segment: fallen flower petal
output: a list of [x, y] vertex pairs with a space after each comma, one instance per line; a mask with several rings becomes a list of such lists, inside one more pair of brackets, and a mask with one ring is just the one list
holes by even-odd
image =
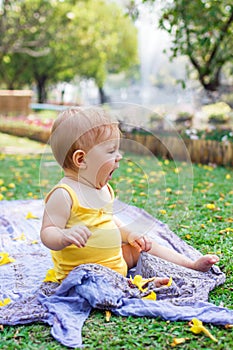
[[169, 279], [169, 281], [166, 286], [169, 287], [171, 286], [173, 281], [171, 276]]
[[147, 280], [145, 280], [141, 277], [143, 276], [137, 275], [136, 274], [132, 280], [132, 278], [130, 275], [130, 279], [131, 283], [138, 287], [139, 290], [142, 291], [142, 292], [147, 290], [147, 288], [143, 288], [144, 285], [146, 284]]
[[204, 327], [202, 321], [199, 320], [195, 318], [193, 318], [191, 322], [188, 324], [191, 325], [190, 331], [191, 330], [194, 334], [198, 334], [202, 332], [211, 339], [215, 342], [218, 342], [218, 340], [208, 331], [206, 327]]
[[233, 232], [233, 228], [227, 227], [229, 228], [224, 229], [219, 231], [219, 234], [221, 234], [229, 232]]
[[25, 234], [23, 233], [19, 236], [12, 239], [15, 240], [24, 240], [22, 241], [26, 240]]
[[111, 312], [108, 310], [106, 310], [105, 313], [106, 321], [109, 322], [111, 317]]
[[165, 215], [167, 213], [166, 210], [161, 209], [160, 211], [159, 209], [159, 212], [160, 214]]
[[155, 301], [157, 297], [155, 292], [153, 290], [151, 293], [141, 299], [154, 300]]
[[34, 240], [29, 243], [31, 244], [38, 244], [38, 240]]
[[30, 212], [28, 212], [26, 216], [26, 219], [38, 219], [38, 217], [34, 215]]
[[2, 300], [0, 300], [0, 307], [1, 307], [5, 306], [11, 302], [11, 299], [10, 298], [6, 298]]
[[15, 261], [15, 259], [10, 257], [8, 253], [4, 252], [0, 252], [0, 265], [2, 265], [10, 263]]
[[209, 203], [210, 204], [206, 204], [206, 208], [213, 210], [216, 209], [216, 208], [215, 204]]
[[187, 342], [185, 341], [190, 339], [188, 338], [174, 338], [172, 343], [171, 344], [172, 347], [174, 347], [178, 345]]

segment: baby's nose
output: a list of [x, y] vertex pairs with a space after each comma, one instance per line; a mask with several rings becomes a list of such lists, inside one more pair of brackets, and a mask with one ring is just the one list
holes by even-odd
[[122, 159], [122, 157], [121, 153], [118, 153], [116, 159], [117, 163], [118, 162]]

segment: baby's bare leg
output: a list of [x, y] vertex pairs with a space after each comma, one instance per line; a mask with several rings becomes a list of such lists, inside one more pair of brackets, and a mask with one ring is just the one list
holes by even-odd
[[204, 272], [208, 271], [211, 267], [213, 265], [219, 261], [219, 259], [216, 255], [212, 255], [208, 254], [204, 256], [201, 257], [195, 261], [194, 261], [170, 248], [160, 245], [155, 242], [153, 242], [151, 250], [148, 251], [148, 253], [174, 263], [181, 266]]
[[122, 245], [122, 249], [124, 260], [126, 261], [128, 268], [129, 269], [130, 269], [136, 266], [140, 255], [140, 252], [134, 247], [127, 243], [123, 243]]

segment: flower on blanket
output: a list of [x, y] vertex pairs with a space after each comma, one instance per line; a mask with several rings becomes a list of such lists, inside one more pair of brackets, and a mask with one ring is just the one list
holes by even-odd
[[2, 265], [10, 263], [15, 261], [15, 259], [9, 256], [9, 253], [4, 252], [0, 252], [0, 265]]
[[[141, 278], [143, 277], [140, 275], [134, 275], [136, 276], [132, 279], [131, 275], [130, 278], [130, 282], [134, 285], [142, 292], [146, 292], [148, 289], [149, 288], [145, 286], [147, 286], [149, 282], [153, 282], [156, 278], [157, 277], [153, 277], [148, 279]], [[153, 291], [151, 291], [148, 295], [142, 298], [143, 299], [156, 300], [156, 293]], [[168, 287], [171, 286], [172, 282], [172, 277], [170, 277], [169, 282], [164, 286]]]
[[132, 284], [136, 286], [140, 291], [145, 292], [149, 289], [145, 287], [148, 283], [155, 280], [155, 277], [148, 279], [143, 279], [141, 275], [134, 275], [136, 276], [132, 279], [131, 275], [130, 278], [130, 280]]
[[12, 239], [15, 240], [20, 240], [25, 241], [26, 239], [26, 237], [24, 233], [22, 233], [22, 234]]
[[142, 297], [142, 299], [153, 300], [155, 301], [157, 297], [155, 292], [153, 291], [151, 291], [150, 294], [149, 294], [146, 296]]
[[4, 307], [5, 306], [11, 302], [11, 299], [10, 298], [6, 298], [2, 300], [0, 300], [0, 307]]
[[32, 213], [33, 212], [28, 212], [25, 218], [28, 219], [37, 219], [39, 218]]
[[211, 339], [215, 342], [219, 342], [218, 341], [203, 325], [202, 321], [198, 320], [197, 318], [193, 318], [191, 322], [188, 324], [192, 327], [190, 329], [194, 334], [198, 334], [202, 332]]

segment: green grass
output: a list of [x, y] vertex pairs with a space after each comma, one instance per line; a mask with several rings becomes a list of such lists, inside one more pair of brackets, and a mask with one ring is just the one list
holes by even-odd
[[[218, 305], [223, 305], [232, 309], [233, 303], [232, 289], [233, 275], [232, 257], [233, 249], [233, 232], [223, 231], [233, 227], [233, 190], [232, 186], [233, 172], [230, 168], [204, 166], [170, 162], [147, 157], [126, 154], [120, 168], [114, 175], [112, 183], [118, 197], [126, 202], [143, 208], [167, 224], [183, 239], [203, 253], [212, 252], [217, 253], [220, 257], [219, 265], [226, 274], [227, 279], [225, 284], [220, 286], [210, 293], [210, 301]], [[125, 317], [112, 316], [110, 322], [106, 322], [104, 312], [93, 310], [83, 328], [83, 341], [87, 349], [170, 349], [173, 338], [188, 338], [184, 344], [178, 345], [179, 349], [233, 349], [232, 330], [208, 324], [207, 327], [218, 340], [217, 344], [212, 341], [204, 335], [195, 335], [191, 333], [187, 322], [167, 322], [160, 319]], [[1, 186], [1, 198], [9, 200], [18, 199], [41, 198], [57, 180], [61, 174], [54, 162], [50, 154], [38, 155], [6, 155], [2, 154], [0, 176]], [[42, 349], [66, 349], [50, 336], [50, 327], [43, 324], [33, 324], [25, 326], [4, 327], [0, 332], [1, 349]], [[28, 147], [33, 147], [29, 140]]]
[[0, 133], [0, 152], [3, 153], [9, 153], [13, 154], [17, 152], [18, 153], [33, 153], [40, 152], [42, 153], [44, 151], [45, 145], [41, 143], [35, 141], [29, 140], [29, 139], [25, 137], [21, 137], [21, 138], [15, 136], [9, 135], [2, 133]]

